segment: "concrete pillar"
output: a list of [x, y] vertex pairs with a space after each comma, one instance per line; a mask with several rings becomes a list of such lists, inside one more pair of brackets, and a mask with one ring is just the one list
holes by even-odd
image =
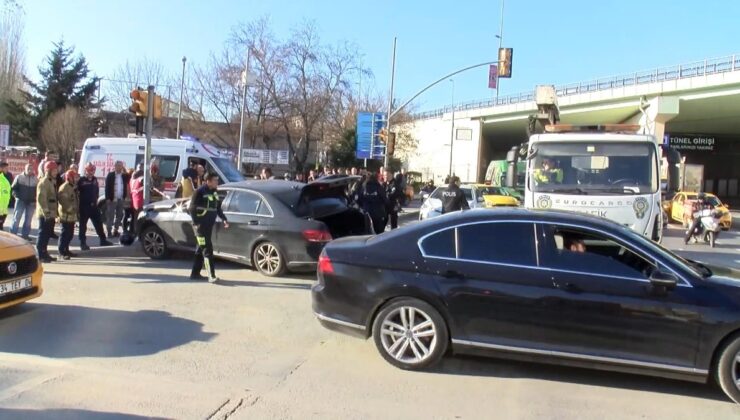
[[639, 123], [643, 129], [643, 133], [654, 135], [659, 144], [663, 142], [665, 131], [665, 126], [667, 122], [676, 117], [679, 113], [679, 105], [680, 101], [678, 97], [670, 96], [658, 96], [648, 101], [647, 105], [644, 109], [646, 113], [639, 115]]

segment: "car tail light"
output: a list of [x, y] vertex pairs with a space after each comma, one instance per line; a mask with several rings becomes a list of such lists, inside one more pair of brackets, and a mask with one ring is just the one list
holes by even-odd
[[305, 239], [309, 242], [328, 242], [332, 240], [332, 237], [329, 231], [323, 230], [317, 230], [311, 229], [309, 230], [305, 230], [302, 232]]
[[323, 251], [319, 257], [318, 264], [318, 272], [324, 274], [333, 274], [334, 272], [333, 266], [331, 260]]

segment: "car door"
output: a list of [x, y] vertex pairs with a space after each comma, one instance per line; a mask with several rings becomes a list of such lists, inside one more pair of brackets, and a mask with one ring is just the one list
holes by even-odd
[[[469, 224], [448, 229], [426, 239], [421, 244], [427, 257], [428, 265], [448, 306], [459, 336], [453, 338], [466, 340], [476, 344], [495, 344], [519, 347], [537, 347], [548, 340], [549, 331], [547, 324], [551, 309], [547, 300], [552, 288], [547, 274], [538, 268], [533, 224], [529, 222], [501, 221]], [[452, 243], [446, 248], [441, 248], [434, 243]]]
[[684, 194], [678, 193], [674, 198], [673, 203], [671, 207], [671, 218], [675, 221], [683, 222], [683, 205], [685, 198]]
[[249, 190], [232, 190], [223, 209], [230, 225], [228, 229], [224, 228], [223, 224], [219, 222], [214, 231], [215, 235], [214, 246], [215, 252], [221, 256], [241, 260], [249, 260], [249, 254], [251, 246], [255, 239], [272, 228], [273, 214], [267, 203], [260, 194]]
[[691, 284], [679, 278], [679, 286], [671, 290], [657, 290], [649, 281], [650, 274], [658, 268], [655, 257], [629, 242], [606, 233], [582, 227], [543, 224], [538, 226], [541, 248], [541, 266], [549, 270], [554, 288], [553, 305], [556, 309], [550, 322], [558, 332], [552, 344], [554, 350], [588, 355], [592, 357], [607, 357], [635, 363], [643, 362], [664, 364], [674, 366], [694, 366], [700, 329], [701, 307], [693, 294]]

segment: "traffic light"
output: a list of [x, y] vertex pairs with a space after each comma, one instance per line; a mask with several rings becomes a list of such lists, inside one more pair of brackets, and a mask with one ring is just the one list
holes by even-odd
[[386, 152], [387, 156], [392, 157], [394, 154], [396, 142], [396, 133], [392, 132], [390, 132], [388, 138], [388, 140], [386, 148]]
[[[130, 94], [130, 98], [132, 99], [132, 105], [129, 107], [129, 111], [133, 113], [138, 117], [147, 117], [147, 111], [148, 91], [141, 89], [133, 89]], [[154, 94], [153, 101], [153, 118], [158, 119], [162, 117], [162, 112], [163, 104], [162, 98], [158, 95]]]
[[139, 89], [135, 89], [130, 92], [130, 97], [132, 100], [132, 104], [129, 108], [129, 111], [133, 113], [138, 117], [145, 117], [147, 114], [147, 109], [148, 91]]
[[511, 78], [512, 72], [512, 66], [513, 48], [499, 48], [498, 57], [498, 78]]

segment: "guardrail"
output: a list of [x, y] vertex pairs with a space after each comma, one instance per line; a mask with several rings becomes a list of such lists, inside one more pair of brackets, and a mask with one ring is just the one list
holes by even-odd
[[[616, 76], [601, 78], [585, 82], [556, 86], [556, 90], [558, 97], [568, 96], [625, 87], [666, 81], [684, 79], [728, 72], [740, 71], [740, 55], [732, 55], [723, 57], [703, 60], [685, 64], [659, 68]], [[502, 96], [496, 99], [480, 100], [464, 102], [455, 105], [455, 110], [460, 111], [515, 104], [534, 101], [534, 91]], [[412, 115], [414, 119], [428, 119], [435, 118], [452, 111], [452, 106], [445, 107]]]

